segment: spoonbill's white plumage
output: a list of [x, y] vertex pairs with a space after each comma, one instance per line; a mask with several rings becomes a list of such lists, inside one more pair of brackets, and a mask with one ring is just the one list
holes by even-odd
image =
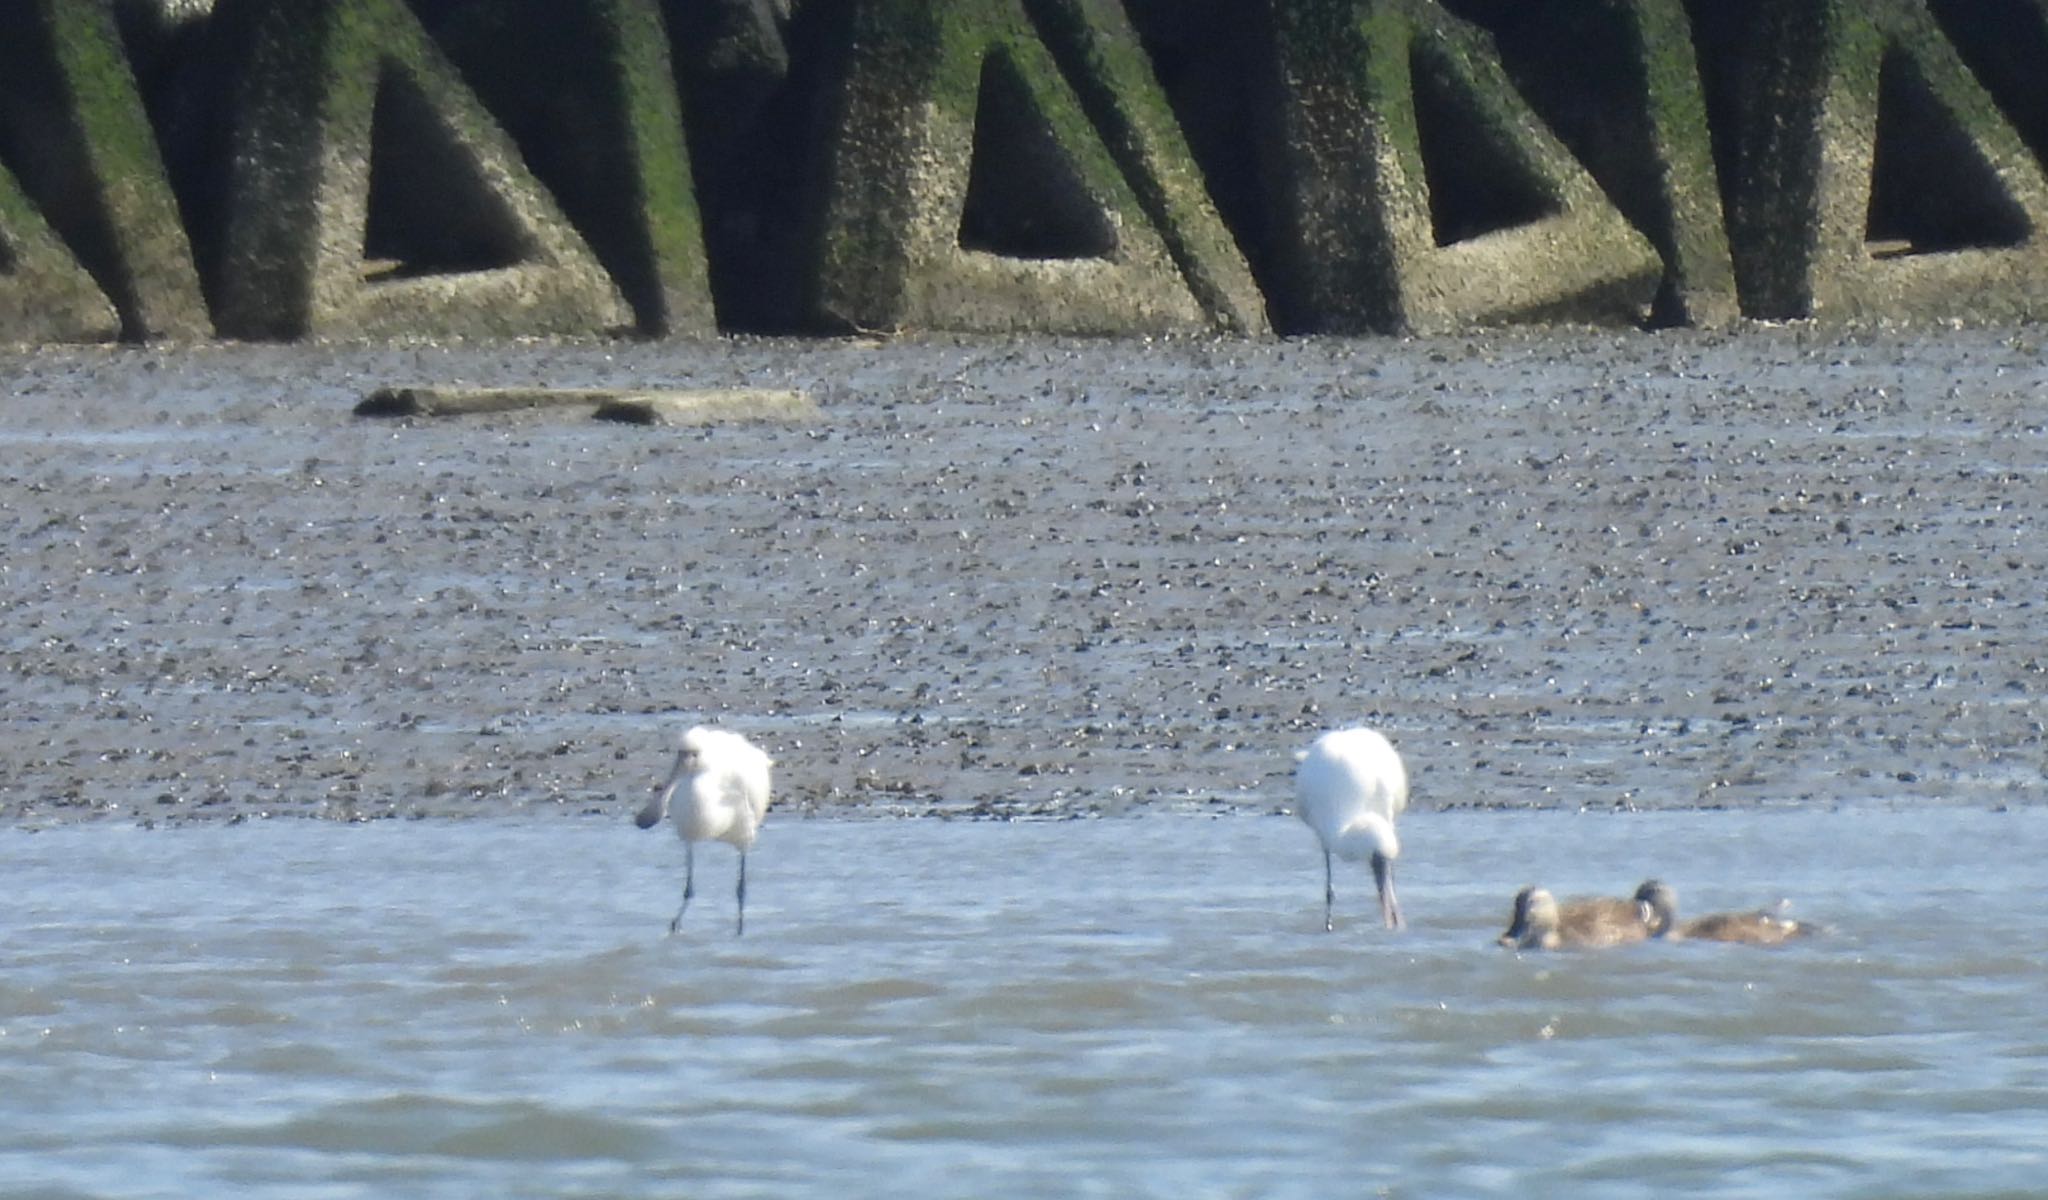
[[698, 726], [683, 733], [673, 769], [635, 819], [639, 829], [653, 828], [669, 813], [686, 850], [686, 875], [681, 905], [669, 928], [674, 934], [693, 895], [694, 844], [700, 841], [724, 841], [739, 852], [737, 934], [743, 934], [746, 891], [746, 858], [769, 806], [772, 759], [739, 733]]
[[1408, 782], [1402, 759], [1387, 739], [1375, 730], [1360, 727], [1327, 731], [1297, 757], [1297, 814], [1316, 833], [1323, 851], [1325, 866], [1326, 930], [1333, 929], [1334, 889], [1332, 858], [1369, 859], [1374, 873], [1384, 924], [1397, 930], [1404, 925], [1394, 887], [1393, 864], [1401, 851], [1394, 823], [1407, 806]]

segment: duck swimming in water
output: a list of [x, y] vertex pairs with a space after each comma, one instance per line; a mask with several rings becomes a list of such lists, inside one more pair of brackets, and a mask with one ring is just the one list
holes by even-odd
[[1763, 909], [1744, 912], [1720, 912], [1681, 922], [1677, 918], [1676, 891], [1658, 881], [1652, 880], [1644, 883], [1637, 893], [1637, 900], [1649, 905], [1656, 916], [1653, 936], [1671, 941], [1690, 940], [1733, 942], [1761, 945], [1778, 945], [1792, 938], [1811, 935], [1815, 930], [1813, 926], [1781, 915], [1785, 904], [1781, 902], [1779, 913]]
[[1696, 940], [1741, 943], [1764, 946], [1775, 946], [1795, 938], [1810, 936], [1816, 932], [1816, 926], [1782, 915], [1782, 904], [1779, 912], [1762, 909], [1752, 911], [1715, 913], [1683, 922], [1667, 936], [1674, 940]]
[[1653, 879], [1641, 885], [1632, 899], [1604, 897], [1560, 902], [1542, 887], [1524, 887], [1516, 896], [1511, 924], [1498, 940], [1500, 946], [1521, 949], [1546, 949], [1603, 948], [1644, 941], [1665, 934], [1675, 919], [1675, 896], [1668, 887]]

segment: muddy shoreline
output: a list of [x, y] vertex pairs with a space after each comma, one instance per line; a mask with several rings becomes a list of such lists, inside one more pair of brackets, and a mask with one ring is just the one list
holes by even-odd
[[[2, 823], [625, 813], [660, 774], [676, 728], [702, 719], [748, 731], [778, 758], [778, 804], [808, 811], [1023, 815], [1282, 807], [1294, 750], [1326, 725], [1365, 720], [1387, 728], [1411, 763], [1417, 807], [1653, 808], [1787, 804], [2033, 803], [2048, 772], [2040, 705], [2048, 643], [2048, 379], [2040, 330], [1831, 333], [1758, 327], [1735, 334], [1518, 333], [1433, 340], [788, 342], [52, 350], [0, 353]], [[617, 426], [551, 413], [402, 422], [353, 417], [352, 405], [380, 385], [795, 387], [820, 404], [817, 423], [686, 429]]]

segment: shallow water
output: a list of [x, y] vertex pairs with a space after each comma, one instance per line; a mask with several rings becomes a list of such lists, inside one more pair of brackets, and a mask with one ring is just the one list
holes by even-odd
[[[1409, 932], [1375, 929], [1369, 871], [1339, 877], [1339, 931], [1321, 932], [1320, 867], [1311, 836], [1289, 817], [1168, 815], [1042, 823], [775, 819], [750, 860], [749, 934], [732, 938], [732, 856], [719, 846], [700, 855], [699, 894], [679, 937], [664, 937], [683, 857], [675, 842], [614, 821], [258, 822], [153, 832], [104, 826], [0, 831], [11, 901], [0, 924], [0, 1194], [11, 1196], [1301, 1196], [2035, 1195], [2048, 1172], [2048, 922], [2030, 898], [2048, 847], [2048, 811], [1854, 809], [1641, 814], [1411, 813], [1399, 881]], [[1676, 886], [1688, 913], [1794, 899], [1796, 915], [1830, 924], [1828, 935], [1783, 949], [1660, 944], [1601, 954], [1517, 955], [1493, 948], [1515, 886], [1538, 879], [1561, 893], [1624, 892], [1653, 871]]]

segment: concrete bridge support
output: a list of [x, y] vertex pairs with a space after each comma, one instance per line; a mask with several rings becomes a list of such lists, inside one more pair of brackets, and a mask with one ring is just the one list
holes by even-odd
[[1731, 222], [1746, 311], [1772, 318], [1975, 317], [1988, 320], [2035, 319], [2048, 312], [2048, 179], [2018, 132], [1920, 0], [1776, 0], [1755, 7], [1746, 26], [1741, 110], [1733, 114], [1738, 144]]
[[98, 340], [112, 336], [196, 339], [212, 334], [187, 238], [149, 121], [118, 38], [110, 9], [66, 0], [24, 0], [5, 9], [12, 26], [0, 34], [0, 338]]
[[1286, 326], [1329, 332], [1430, 331], [1503, 321], [1554, 318], [1627, 321], [1646, 317], [1662, 271], [1654, 250], [1512, 86], [1485, 33], [1426, 0], [1268, 0], [1278, 82], [1269, 179], [1276, 189], [1282, 252], [1272, 287]]
[[525, 163], [555, 199], [633, 307], [635, 330], [645, 335], [708, 334], [716, 329], [702, 224], [668, 35], [657, 0], [504, 0], [490, 5], [450, 4], [422, 8], [425, 25], [497, 122], [511, 134]]
[[1655, 244], [1665, 271], [1651, 311], [1655, 325], [1724, 325], [1739, 317], [1738, 300], [1709, 118], [1690, 19], [1681, 0], [1447, 0], [1447, 8], [1489, 29], [1510, 79], [1542, 120], [1588, 170], [1627, 220]]
[[2037, 321], [2048, 309], [2048, 0], [16, 0], [0, 7], [0, 342], [256, 338], [636, 335], [908, 329], [1085, 333], [1446, 331], [1519, 321], [1721, 325], [1741, 319]]
[[821, 316], [853, 328], [955, 328], [1105, 333], [1195, 331], [1212, 321], [1055, 57], [1043, 27], [1064, 35], [1071, 54], [1088, 68], [1099, 100], [1118, 120], [1128, 161], [1151, 186], [1156, 206], [1226, 321], [1242, 328], [1264, 322], [1242, 282], [1248, 273], [1199, 191], [1170, 185], [1192, 173], [1174, 142], [1161, 146], [1165, 105], [1132, 46], [1106, 61], [1103, 51], [1129, 32], [1090, 21], [1099, 5], [1037, 3], [1038, 21], [1020, 0], [860, 0], [852, 25], [823, 186], [822, 240], [816, 260], [816, 302]]
[[249, 68], [239, 95], [226, 232], [216, 288], [220, 327], [233, 336], [262, 338], [462, 336], [607, 332], [627, 328], [633, 317], [610, 277], [409, 9], [398, 0], [224, 0], [214, 19], [248, 21]]

